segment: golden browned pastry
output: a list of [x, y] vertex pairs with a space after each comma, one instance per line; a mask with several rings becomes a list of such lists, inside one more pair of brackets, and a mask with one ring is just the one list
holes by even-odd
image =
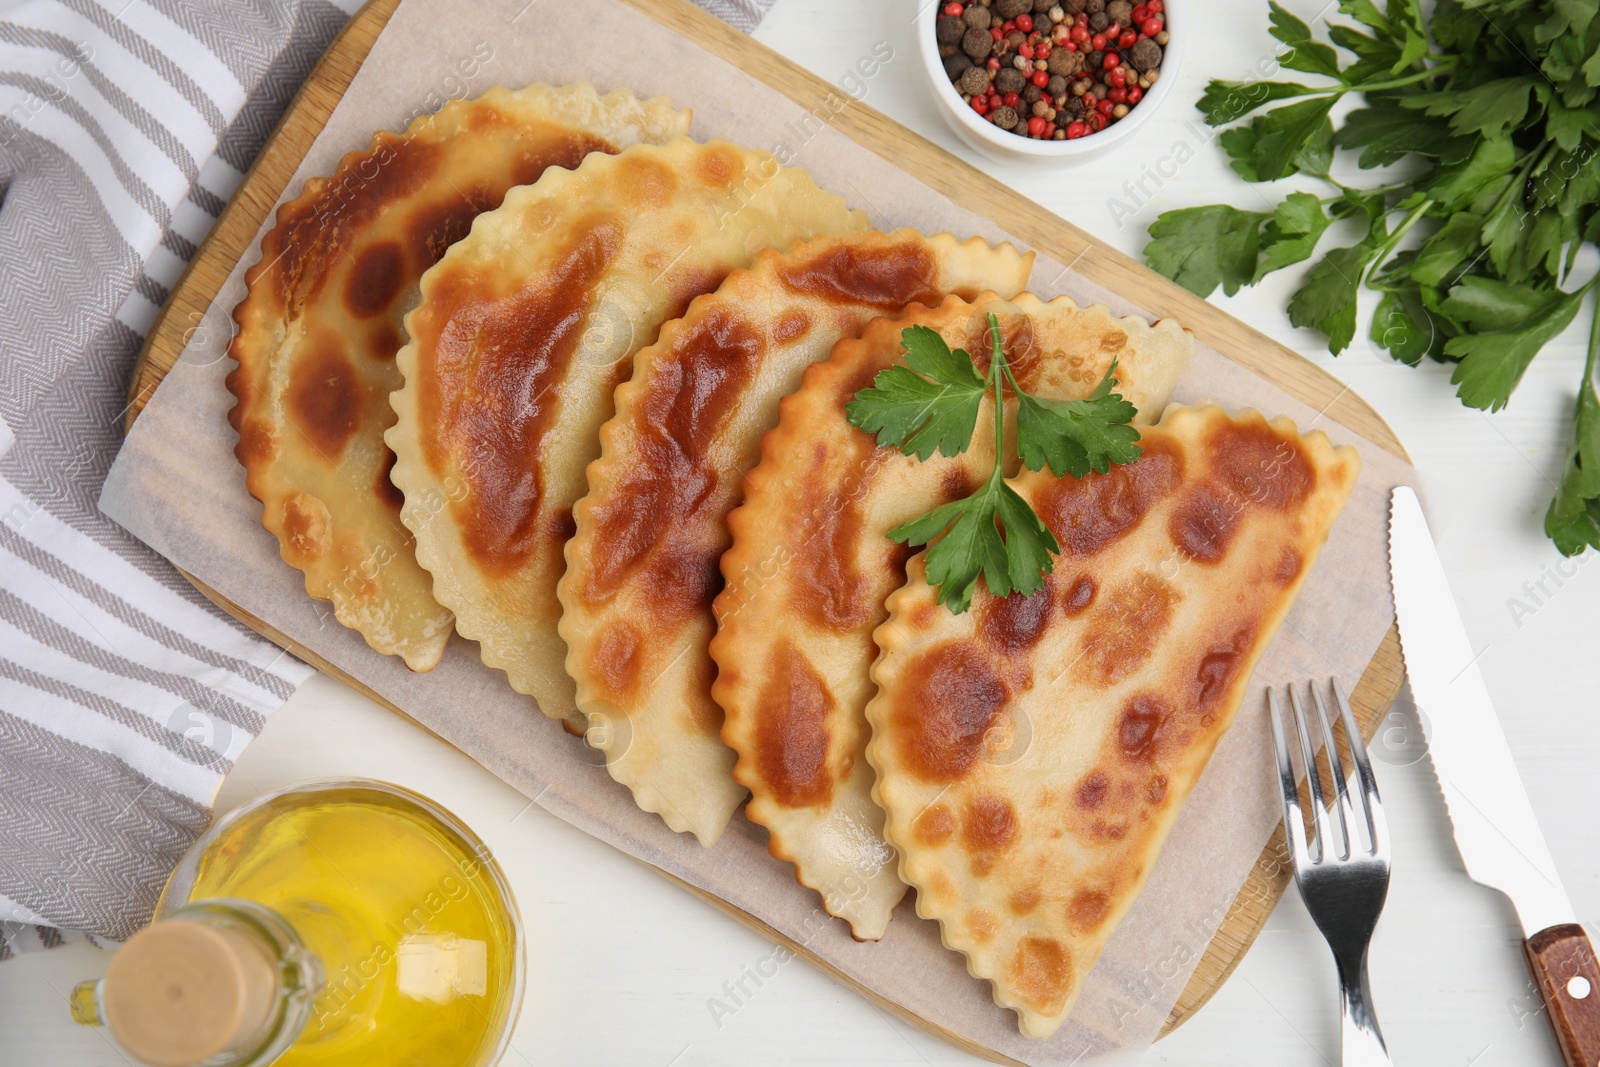
[[284, 204], [262, 242], [262, 259], [245, 274], [249, 293], [233, 312], [240, 329], [229, 351], [239, 364], [226, 381], [239, 403], [231, 412], [249, 490], [263, 505], [263, 524], [279, 539], [283, 559], [304, 573], [308, 593], [333, 602], [336, 619], [362, 633], [374, 650], [401, 656], [413, 671], [435, 666], [452, 631], [452, 614], [432, 597], [430, 577], [416, 563], [411, 536], [399, 519], [401, 497], [388, 478], [394, 458], [382, 436], [395, 419], [387, 395], [402, 383], [393, 358], [403, 342], [402, 315], [416, 297], [418, 280], [470, 226], [480, 212], [497, 207], [509, 187], [537, 180], [547, 167], [575, 168], [589, 152], [612, 153], [641, 142], [662, 142], [686, 133], [690, 115], [658, 99], [641, 102], [624, 89], [601, 96], [589, 86], [531, 86], [514, 92], [500, 87], [415, 120], [403, 134], [378, 132], [369, 148], [346, 155], [330, 177], [309, 179], [299, 197]]
[[[1027, 293], [1008, 303], [990, 295], [970, 304], [954, 297], [934, 308], [914, 307], [901, 320], [878, 319], [856, 340], [842, 341], [828, 360], [807, 369], [801, 390], [781, 401], [779, 426], [761, 440], [761, 462], [746, 479], [744, 504], [729, 516], [733, 545], [721, 561], [726, 585], [715, 604], [719, 630], [709, 649], [718, 669], [712, 695], [727, 713], [722, 737], [738, 754], [736, 778], [753, 792], [746, 814], [769, 829], [773, 855], [795, 862], [799, 881], [821, 893], [828, 911], [848, 920], [857, 939], [880, 938], [904, 889], [882, 835], [883, 815], [871, 798], [872, 773], [863, 756], [868, 733], [862, 710], [875, 691], [868, 672], [876, 652], [871, 632], [884, 619], [884, 599], [902, 581], [907, 549], [888, 540], [886, 532], [946, 501], [968, 495], [992, 470], [992, 439], [980, 431], [964, 454], [921, 461], [884, 447], [846, 422], [843, 406], [881, 371], [902, 362], [901, 331], [922, 324], [988, 361], [988, 310], [1002, 322], [1007, 351], [1023, 388], [1059, 400], [1085, 397], [1116, 358], [1120, 392], [1149, 417], [1159, 412], [1188, 359], [1191, 340], [1175, 323], [1113, 317], [1102, 305], [1082, 310], [1065, 297], [1044, 303]], [[993, 411], [986, 397], [976, 425], [988, 426]]]
[[535, 697], [547, 716], [563, 719], [574, 711], [574, 688], [565, 670], [556, 587], [564, 569], [563, 547], [572, 531], [572, 507], [586, 490], [585, 467], [599, 455], [599, 427], [612, 413], [612, 393], [630, 375], [634, 353], [655, 341], [658, 329], [765, 247], [785, 249], [799, 239], [864, 230], [866, 217], [817, 187], [804, 171], [781, 167], [770, 153], [718, 141], [702, 145], [685, 138], [660, 146], [639, 145], [615, 156], [592, 155], [574, 170], [550, 170], [536, 183], [512, 191], [498, 210], [483, 214], [421, 282], [421, 304], [405, 318], [410, 340], [397, 359], [406, 384], [391, 397], [398, 419], [386, 438], [398, 457], [391, 479], [407, 495], [401, 518], [417, 539], [417, 559], [433, 576], [435, 597], [456, 613], [458, 632], [479, 642], [484, 663], [505, 670], [514, 688]]
[[763, 251], [749, 270], [736, 271], [712, 294], [695, 299], [682, 319], [666, 324], [657, 343], [637, 353], [632, 378], [615, 392], [616, 414], [600, 431], [601, 455], [588, 469], [589, 491], [573, 510], [576, 532], [567, 545], [560, 628], [580, 711], [605, 728], [593, 730], [614, 778], [630, 787], [640, 805], [709, 845], [715, 841], [746, 792], [731, 776], [734, 755], [719, 738], [723, 715], [708, 691], [713, 668], [705, 647], [715, 630], [711, 601], [721, 585], [718, 562], [729, 541], [725, 517], [742, 496], [743, 476], [759, 457], [758, 437], [776, 421], [778, 399], [794, 390], [805, 368], [878, 316], [952, 292], [971, 297], [991, 287], [1013, 296], [1025, 286], [1032, 259], [1010, 246], [902, 230], [817, 238], [782, 253]]
[[1239, 706], [1253, 669], [1294, 599], [1355, 483], [1360, 459], [1352, 447], [1333, 447], [1322, 432], [1300, 436], [1292, 422], [1205, 406], [1169, 409], [1158, 425], [1143, 431], [1139, 461], [1079, 480], [1026, 472], [1011, 483], [1042, 517], [1063, 548], [1042, 590], [1031, 596], [992, 597], [981, 584], [969, 612], [957, 616], [937, 604], [917, 556], [875, 636], [881, 653], [871, 673], [879, 691], [865, 711], [873, 733], [867, 752], [903, 877], [916, 888], [918, 914], [939, 920], [945, 944], [965, 954], [972, 974], [991, 982], [996, 1002], [1017, 1012], [1024, 1035], [1048, 1038], [1067, 1016], [1083, 978], [1142, 887], [1178, 813]]

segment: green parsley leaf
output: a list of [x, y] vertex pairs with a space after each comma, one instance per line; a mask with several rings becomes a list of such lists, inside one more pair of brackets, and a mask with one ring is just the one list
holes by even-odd
[[1314, 39], [1306, 23], [1288, 12], [1274, 0], [1270, 0], [1270, 32], [1273, 37], [1289, 47], [1290, 51], [1279, 57], [1279, 64], [1287, 69], [1322, 75], [1342, 80], [1337, 55], [1333, 48]]
[[1590, 547], [1600, 550], [1600, 397], [1594, 375], [1595, 349], [1600, 342], [1600, 327], [1591, 339], [1591, 353], [1576, 403], [1572, 437], [1558, 490], [1547, 512], [1544, 522], [1545, 532], [1564, 555], [1575, 556]]
[[1236, 154], [1224, 136], [1224, 145], [1235, 158], [1235, 170], [1239, 169], [1239, 159], [1245, 159], [1259, 182], [1285, 178], [1296, 170], [1296, 161], [1308, 144], [1326, 128], [1329, 113], [1338, 98], [1329, 95], [1279, 107], [1253, 119], [1249, 127], [1253, 137], [1247, 155]]
[[1251, 283], [1259, 282], [1267, 273], [1309, 259], [1323, 233], [1333, 220], [1323, 213], [1322, 201], [1311, 193], [1292, 192], [1279, 206], [1261, 234], [1261, 249], [1265, 253]]
[[1220, 285], [1229, 296], [1254, 278], [1259, 249], [1259, 232], [1262, 224], [1269, 216], [1263, 213], [1241, 211], [1225, 204], [1211, 207], [1183, 209], [1163, 213], [1150, 226], [1151, 241], [1145, 247], [1145, 259], [1153, 269], [1202, 297], [1208, 296]]
[[1346, 116], [1342, 125], [1335, 135], [1335, 144], [1342, 149], [1363, 148], [1357, 164], [1364, 169], [1390, 165], [1412, 153], [1437, 158], [1451, 147], [1454, 137], [1445, 121], [1409, 110], [1391, 107], [1357, 109]]
[[1005, 445], [1003, 387], [1008, 381], [1017, 398], [1016, 439], [1020, 456], [1035, 471], [1049, 464], [1056, 474], [1083, 477], [1138, 458], [1137, 431], [1129, 424], [1137, 411], [1115, 391], [1114, 362], [1088, 399], [1064, 402], [1035, 397], [1020, 388], [1006, 360], [999, 320], [990, 313], [991, 356], [987, 374], [980, 377], [970, 355], [959, 349], [952, 351], [936, 331], [916, 326], [901, 333], [908, 366], [885, 369], [845, 407], [850, 423], [878, 435], [879, 443], [928, 460], [935, 450], [954, 456], [969, 445], [983, 398], [992, 389], [995, 461], [986, 483], [965, 499], [949, 502], [888, 532], [892, 540], [914, 546], [929, 545], [924, 561], [929, 582], [939, 588], [938, 601], [957, 614], [967, 610], [980, 575], [995, 596], [1038, 591], [1060, 545], [1029, 504], [1004, 481], [1002, 459]]
[[1323, 91], [1295, 83], [1258, 81], [1252, 82], [1236, 82], [1214, 80], [1209, 82], [1197, 106], [1204, 114], [1207, 125], [1220, 126], [1233, 122], [1258, 109], [1278, 100], [1316, 94]]
[[1423, 109], [1428, 116], [1448, 117], [1452, 129], [1459, 133], [1474, 133], [1487, 137], [1501, 136], [1519, 127], [1528, 112], [1531, 90], [1535, 83], [1531, 75], [1494, 80], [1467, 90], [1420, 93], [1404, 98], [1401, 102], [1404, 107]]
[[1116, 365], [1114, 361], [1088, 400], [1061, 401], [1035, 397], [1019, 391], [1016, 417], [1018, 452], [1029, 469], [1038, 471], [1047, 465], [1054, 474], [1083, 478], [1091, 472], [1106, 473], [1112, 463], [1132, 463], [1139, 457], [1138, 430], [1129, 425], [1135, 413], [1133, 405], [1114, 392]]
[[1471, 330], [1446, 342], [1445, 354], [1461, 359], [1451, 379], [1463, 404], [1495, 412], [1503, 408], [1539, 349], [1573, 322], [1587, 288], [1567, 294], [1558, 290], [1538, 293], [1485, 279], [1468, 277], [1452, 289], [1443, 310]]
[[938, 333], [924, 326], [914, 326], [901, 333], [909, 366], [888, 368], [876, 376], [872, 387], [861, 391], [845, 408], [849, 422], [870, 433], [876, 433], [879, 446], [895, 447], [924, 461], [937, 451], [946, 456], [957, 456], [968, 448], [979, 408], [988, 383], [974, 368], [970, 355], [961, 349], [950, 350]]

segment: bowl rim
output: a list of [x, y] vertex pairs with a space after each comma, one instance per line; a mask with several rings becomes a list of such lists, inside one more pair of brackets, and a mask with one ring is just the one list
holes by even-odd
[[[1129, 115], [1101, 131], [1074, 140], [1044, 141], [1011, 133], [977, 116], [964, 102], [944, 71], [935, 34], [935, 29], [944, 0], [926, 0], [917, 34], [920, 54], [926, 72], [934, 85], [934, 94], [940, 107], [964, 129], [1002, 153], [1046, 159], [1063, 159], [1096, 153], [1126, 138], [1147, 122], [1172, 91], [1183, 54], [1186, 38], [1183, 0], [1164, 0], [1170, 43], [1163, 50], [1162, 77]], [[1171, 10], [1175, 2], [1179, 11]]]

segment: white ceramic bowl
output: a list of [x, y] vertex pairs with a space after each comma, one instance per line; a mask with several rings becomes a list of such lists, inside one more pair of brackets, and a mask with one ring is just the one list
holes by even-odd
[[943, 1], [924, 2], [917, 30], [920, 56], [938, 111], [955, 134], [967, 145], [991, 158], [1010, 163], [1044, 163], [1069, 161], [1095, 155], [1133, 135], [1160, 108], [1175, 87], [1186, 40], [1187, 0], [1165, 0], [1165, 17], [1170, 39], [1164, 50], [1159, 79], [1127, 116], [1096, 133], [1073, 140], [1047, 141], [1021, 136], [1000, 128], [974, 113], [944, 72], [934, 29]]

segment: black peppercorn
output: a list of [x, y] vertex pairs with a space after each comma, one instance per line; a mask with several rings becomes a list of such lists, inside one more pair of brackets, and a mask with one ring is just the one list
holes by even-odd
[[1004, 20], [1011, 20], [1020, 15], [1028, 13], [1032, 10], [1032, 0], [996, 0], [992, 8], [998, 16]]
[[975, 62], [985, 60], [990, 54], [995, 43], [987, 30], [973, 28], [967, 30], [962, 39], [962, 51]]
[[943, 66], [946, 74], [953, 83], [958, 82], [962, 74], [973, 66], [971, 60], [963, 54], [958, 52], [943, 59]]
[[1082, 68], [1083, 56], [1081, 52], [1057, 48], [1052, 50], [1047, 60], [1047, 69], [1050, 74], [1069, 77], [1075, 74]]
[[1035, 15], [1047, 14], [1050, 8], [1056, 5], [1057, 0], [1034, 0], [1032, 6], [1032, 10]]
[[991, 15], [987, 9], [976, 4], [972, 4], [963, 11], [962, 19], [969, 28], [981, 29], [987, 31], [990, 25]]
[[1106, 6], [1105, 13], [1110, 17], [1111, 21], [1117, 22], [1120, 26], [1127, 28], [1131, 25], [1133, 5], [1126, 0], [1110, 0]]
[[1047, 88], [1048, 94], [1053, 97], [1059, 98], [1066, 94], [1068, 83], [1066, 77], [1059, 75], [1054, 75], [1049, 80]]
[[1015, 109], [1004, 105], [995, 109], [990, 118], [994, 125], [1009, 130], [1018, 125], [1019, 117]]
[[1103, 67], [1104, 52], [1098, 50], [1090, 52], [1085, 63], [1089, 71], [1100, 71]]
[[1130, 50], [1128, 57], [1130, 63], [1139, 71], [1146, 72], [1158, 68], [1162, 59], [1162, 48], [1154, 41], [1147, 38], [1137, 41]]
[[1015, 54], [1026, 41], [1027, 35], [1018, 30], [1014, 30], [1003, 38], [1004, 47], [1001, 51], [1002, 54]]
[[953, 44], [960, 41], [968, 27], [961, 18], [947, 17], [939, 20], [936, 24], [936, 39], [941, 44]]
[[1090, 15], [1104, 11], [1106, 0], [1086, 0], [1085, 9]]
[[1008, 67], [996, 72], [994, 79], [996, 90], [1002, 94], [1021, 91], [1027, 81], [1021, 72], [1013, 67]]
[[1044, 94], [1044, 89], [1031, 83], [1026, 86], [1021, 95], [1022, 100], [1030, 105], [1041, 100]]
[[1097, 13], [1091, 14], [1088, 19], [1088, 28], [1095, 33], [1103, 33], [1111, 21], [1110, 17], [1103, 11]]
[[990, 86], [990, 78], [987, 70], [979, 66], [971, 66], [962, 73], [959, 87], [963, 93], [970, 95], [986, 94]]

